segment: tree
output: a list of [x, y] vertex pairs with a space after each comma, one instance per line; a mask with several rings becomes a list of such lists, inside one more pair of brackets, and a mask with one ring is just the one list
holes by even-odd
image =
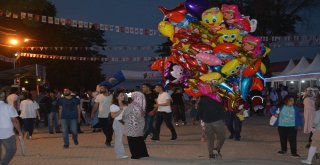
[[312, 12], [312, 10], [317, 8], [320, 4], [320, 1], [316, 0], [262, 0], [264, 1], [258, 0], [210, 0], [211, 4], [218, 7], [225, 3], [230, 3], [237, 4], [242, 14], [250, 16], [250, 17], [258, 20], [258, 26], [257, 30], [255, 34], [258, 35], [274, 35], [278, 36], [291, 35], [296, 33], [296, 28], [297, 23], [301, 22], [308, 19], [303, 18], [301, 13], [306, 12]]
[[[106, 41], [103, 37], [105, 32], [99, 30], [91, 29], [83, 29], [66, 26], [62, 26], [38, 23], [40, 22], [26, 20], [22, 21], [4, 18], [0, 20], [0, 25], [16, 30], [17, 36], [26, 36], [35, 39], [26, 46], [60, 47], [88, 47], [97, 45], [98, 46], [105, 46]], [[52, 87], [57, 88], [69, 87], [73, 89], [88, 88], [93, 88], [95, 85], [103, 80], [100, 67], [101, 62], [66, 61], [42, 59], [21, 58], [17, 65], [22, 66], [32, 64], [38, 64], [46, 66], [47, 70], [47, 79], [50, 83]], [[15, 12], [28, 12], [41, 15], [54, 16], [56, 15], [56, 10], [54, 5], [45, 0], [14, 0], [10, 1], [0, 0], [0, 5], [2, 10], [7, 10]], [[28, 52], [32, 53], [53, 54], [68, 56], [68, 55], [75, 56], [83, 56], [90, 57], [99, 56], [97, 51], [80, 49], [78, 50], [57, 50], [41, 51], [37, 50]], [[0, 52], [11, 56], [16, 50], [1, 47]]]
[[[254, 0], [210, 0], [212, 6], [221, 7], [222, 4], [238, 4], [240, 11], [243, 15], [250, 16], [250, 18], [258, 20], [258, 26], [256, 32], [253, 34], [264, 36], [268, 35], [279, 36], [291, 35], [296, 34], [296, 25], [300, 22], [308, 20], [303, 17], [302, 13], [307, 12], [311, 12], [315, 9], [320, 6], [320, 1], [316, 0]], [[263, 61], [268, 69], [270, 66], [270, 60], [268, 55]], [[270, 78], [271, 73], [268, 71], [266, 76]]]
[[166, 57], [171, 55], [171, 47], [173, 43], [168, 39], [167, 40], [167, 41], [159, 45], [161, 47], [153, 52], [157, 53], [160, 57]]

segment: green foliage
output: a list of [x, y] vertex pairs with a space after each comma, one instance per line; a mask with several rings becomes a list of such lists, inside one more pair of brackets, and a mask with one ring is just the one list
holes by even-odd
[[[27, 21], [15, 20], [3, 18], [4, 19], [0, 19], [0, 25], [9, 28], [14, 29], [19, 36], [27, 37], [32, 39], [31, 42], [23, 46], [64, 47], [88, 47], [96, 45], [105, 47], [106, 41], [103, 37], [105, 32], [99, 30], [74, 28], [66, 26], [51, 25], [33, 21]], [[20, 58], [17, 64], [18, 67], [21, 66], [33, 64], [39, 64], [47, 67], [47, 82], [48, 80], [53, 88], [62, 88], [66, 86], [76, 89], [85, 88], [95, 88], [95, 85], [103, 80], [103, 76], [101, 74], [100, 62], [68, 61], [58, 60], [42, 59]], [[55, 16], [56, 12], [55, 6], [46, 0], [12, 0], [10, 1], [0, 0], [1, 9], [6, 9], [11, 11], [20, 12], [22, 11], [44, 15]], [[69, 51], [71, 50], [50, 50], [46, 51], [27, 51], [33, 53], [52, 54], [56, 55], [90, 57], [95, 57], [99, 56], [97, 51], [87, 50]], [[11, 57], [17, 50], [0, 47], [0, 53]], [[1, 44], [6, 39], [6, 35], [2, 37], [0, 33]], [[8, 67], [6, 64], [5, 68], [12, 67], [10, 63]], [[4, 69], [1, 65], [0, 69]]]
[[166, 57], [171, 55], [171, 47], [173, 43], [168, 39], [168, 40], [160, 45], [158, 45], [162, 47], [161, 48], [154, 51], [156, 53], [161, 57]]

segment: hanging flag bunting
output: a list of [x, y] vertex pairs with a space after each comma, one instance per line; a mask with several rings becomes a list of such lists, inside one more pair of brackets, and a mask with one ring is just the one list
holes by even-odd
[[[94, 27], [94, 29], [98, 30], [129, 34], [134, 35], [157, 36], [161, 36], [156, 29], [143, 28], [114, 25], [109, 24], [95, 23], [88, 22], [80, 20], [79, 21], [70, 19], [62, 18], [58, 18], [50, 16], [40, 15], [34, 14], [32, 13], [20, 12], [20, 14], [16, 13], [6, 10], [0, 10], [0, 17], [2, 17], [14, 19], [18, 19], [20, 15], [20, 20], [24, 20], [26, 19], [31, 21], [35, 21], [44, 23], [65, 26], [70, 26], [76, 28], [90, 28]], [[274, 46], [274, 47], [293, 46], [320, 46], [320, 35], [306, 36], [300, 36], [296, 35], [294, 36], [260, 36], [262, 41]], [[284, 43], [286, 42], [293, 42], [291, 43]], [[123, 48], [127, 50], [127, 48]]]
[[[69, 56], [51, 55], [42, 54], [24, 53], [20, 53], [20, 57], [31, 58], [52, 59], [51, 60], [57, 59], [58, 60], [80, 61], [84, 61], [103, 62], [146, 62], [153, 61], [159, 58], [160, 57], [87, 57]], [[2, 56], [0, 56], [0, 60], [2, 61], [11, 62], [13, 59]]]
[[0, 56], [0, 61], [1, 61], [9, 63], [13, 63], [15, 59], [13, 58], [9, 58], [5, 56], [1, 55]]

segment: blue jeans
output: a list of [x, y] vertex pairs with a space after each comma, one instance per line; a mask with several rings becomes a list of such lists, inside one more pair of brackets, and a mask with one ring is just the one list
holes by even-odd
[[[8, 165], [9, 163], [12, 159], [16, 152], [16, 139], [14, 134], [13, 136], [12, 136], [7, 139], [0, 139], [0, 165]], [[4, 156], [2, 157], [1, 158], [2, 154], [2, 145], [4, 146], [5, 152]]]
[[29, 136], [32, 136], [34, 129], [35, 122], [35, 118], [25, 118], [24, 120], [23, 118], [23, 123], [24, 131], [28, 132]]
[[147, 114], [145, 117], [145, 123], [146, 121], [145, 130], [145, 136], [148, 136], [151, 132], [153, 135], [154, 131], [154, 116], [151, 116]]
[[63, 133], [64, 146], [65, 145], [69, 145], [69, 130], [71, 131], [74, 142], [78, 142], [78, 137], [77, 133], [78, 135], [77, 128], [77, 119], [62, 119], [61, 122]]
[[60, 131], [58, 125], [58, 113], [56, 112], [50, 112], [48, 115], [48, 126], [49, 132], [53, 132], [53, 124], [56, 132]]
[[241, 137], [240, 133], [241, 133], [242, 126], [242, 122], [240, 120], [236, 115], [234, 112], [227, 112], [226, 115], [226, 124], [229, 131], [231, 135], [231, 137], [235, 137], [236, 139], [240, 139]]

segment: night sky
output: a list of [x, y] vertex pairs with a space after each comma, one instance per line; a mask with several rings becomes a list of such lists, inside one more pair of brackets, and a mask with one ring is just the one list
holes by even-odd
[[[158, 7], [161, 5], [170, 8], [174, 7], [179, 3], [184, 1], [180, 0], [89, 0], [50, 0], [57, 7], [57, 17], [61, 17], [92, 22], [124, 26], [156, 29], [158, 22], [162, 20], [163, 16]], [[166, 37], [134, 35], [111, 32], [106, 32], [107, 45], [156, 45], [160, 44], [166, 40]], [[320, 47], [302, 47], [298, 48], [290, 47], [278, 48], [273, 49], [270, 55], [271, 61], [283, 61], [291, 58], [298, 59], [303, 56], [310, 58], [314, 57], [316, 53], [320, 53]], [[320, 34], [320, 23], [317, 17], [320, 16], [320, 10], [302, 14], [310, 18], [310, 19], [304, 23], [297, 26], [298, 32], [302, 35]], [[118, 70], [123, 69], [144, 70], [148, 69], [145, 65], [129, 64], [119, 66], [118, 64], [112, 64], [110, 63], [102, 67], [105, 73], [110, 74]], [[101, 53], [111, 57], [118, 56], [158, 56], [151, 51], [106, 51]]]

